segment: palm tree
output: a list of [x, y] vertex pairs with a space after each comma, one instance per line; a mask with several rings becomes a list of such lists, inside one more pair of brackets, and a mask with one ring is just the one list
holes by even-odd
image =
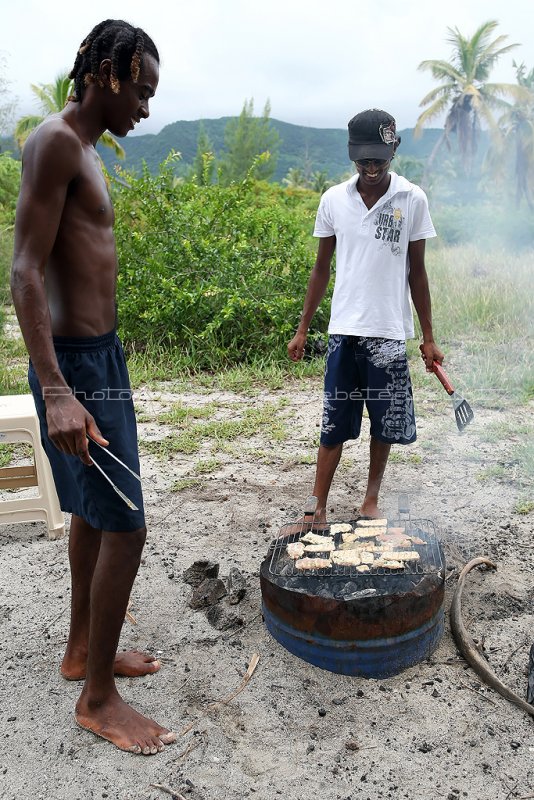
[[444, 142], [449, 148], [451, 133], [456, 135], [464, 169], [470, 175], [474, 156], [476, 152], [480, 127], [485, 124], [493, 135], [497, 133], [498, 127], [492, 112], [506, 109], [509, 105], [502, 97], [507, 96], [518, 99], [523, 95], [522, 88], [515, 84], [489, 83], [488, 78], [498, 59], [519, 44], [504, 44], [507, 36], [501, 35], [492, 40], [492, 36], [498, 25], [497, 21], [491, 20], [482, 24], [471, 38], [464, 37], [457, 28], [448, 28], [448, 41], [453, 45], [453, 54], [450, 62], [443, 60], [424, 60], [419, 66], [419, 70], [430, 70], [434, 78], [442, 82], [422, 99], [420, 107], [429, 106], [420, 115], [415, 126], [415, 135], [419, 136], [428, 122], [446, 112], [443, 134], [438, 140], [427, 162], [427, 173], [437, 153]]
[[392, 165], [392, 170], [413, 183], [418, 184], [422, 182], [425, 165], [423, 160], [412, 155], [402, 155], [396, 152]]
[[293, 167], [288, 170], [286, 177], [282, 179], [282, 182], [287, 185], [288, 188], [295, 189], [305, 189], [310, 187], [303, 171], [298, 167]]
[[[65, 106], [73, 92], [73, 82], [66, 73], [60, 73], [52, 84], [31, 84], [32, 91], [38, 99], [42, 113], [41, 115], [30, 115], [20, 118], [15, 126], [14, 137], [21, 151], [29, 135], [43, 120], [48, 115], [60, 112]], [[105, 132], [99, 140], [102, 144], [113, 149], [118, 158], [124, 158], [125, 154], [124, 149], [109, 132]]]
[[333, 185], [333, 182], [329, 180], [327, 172], [319, 170], [312, 173], [310, 183], [310, 188], [314, 191], [323, 194], [329, 187]]
[[501, 137], [496, 141], [491, 149], [489, 162], [493, 172], [497, 171], [506, 174], [506, 168], [509, 163], [509, 157], [513, 152], [516, 187], [516, 205], [520, 205], [523, 197], [531, 210], [534, 209], [533, 187], [534, 183], [534, 68], [527, 72], [524, 62], [519, 65], [513, 62], [515, 68], [518, 85], [524, 88], [528, 94], [521, 100], [510, 106], [499, 119], [499, 124], [501, 131]]

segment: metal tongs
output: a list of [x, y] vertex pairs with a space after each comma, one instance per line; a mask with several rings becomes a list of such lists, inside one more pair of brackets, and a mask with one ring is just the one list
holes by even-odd
[[[105, 472], [101, 466], [97, 463], [92, 455], [90, 455], [93, 464], [102, 475], [131, 510], [138, 511], [138, 507], [124, 494]], [[87, 439], [92, 442], [103, 450], [112, 458], [124, 468], [140, 482], [141, 482], [141, 477], [123, 462], [106, 447], [97, 442], [91, 437], [87, 435]]]

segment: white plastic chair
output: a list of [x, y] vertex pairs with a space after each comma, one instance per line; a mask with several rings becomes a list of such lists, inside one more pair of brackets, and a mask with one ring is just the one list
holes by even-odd
[[44, 521], [47, 523], [49, 540], [63, 537], [65, 526], [64, 517], [61, 511], [49, 461], [41, 443], [39, 423], [32, 394], [5, 396], [0, 397], [0, 444], [19, 442], [29, 442], [33, 448], [34, 464], [29, 466], [7, 467], [0, 468], [0, 489], [24, 488], [34, 486], [38, 487], [37, 496], [10, 500], [0, 499], [0, 523]]

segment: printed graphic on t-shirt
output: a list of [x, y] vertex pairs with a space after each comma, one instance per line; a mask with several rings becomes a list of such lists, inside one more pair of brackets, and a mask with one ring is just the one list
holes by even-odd
[[400, 243], [402, 229], [404, 222], [404, 218], [401, 209], [392, 205], [390, 200], [377, 211], [374, 220], [374, 224], [376, 227], [374, 235], [375, 239], [379, 240], [384, 247], [390, 247], [393, 255], [398, 256], [402, 254], [402, 250]]

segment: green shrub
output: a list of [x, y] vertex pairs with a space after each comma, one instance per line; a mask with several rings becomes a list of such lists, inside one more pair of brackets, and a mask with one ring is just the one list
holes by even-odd
[[13, 227], [16, 203], [20, 184], [20, 162], [11, 158], [10, 153], [0, 153], [0, 330], [3, 323], [3, 306], [10, 300], [9, 283], [9, 276], [13, 247]]
[[[172, 164], [167, 160], [157, 176], [151, 176], [146, 169], [140, 177], [123, 176], [128, 184], [115, 191], [116, 233], [119, 262], [118, 296], [121, 333], [127, 345], [139, 350], [151, 343], [182, 348], [196, 368], [212, 368], [266, 357], [275, 360], [285, 357], [287, 342], [296, 330], [316, 246], [311, 234], [318, 195], [314, 196], [313, 210], [299, 198], [274, 185], [247, 180], [225, 187], [219, 185], [201, 186], [193, 182], [178, 182], [172, 171]], [[314, 321], [315, 331], [325, 331], [328, 319], [328, 306], [325, 302]]]
[[21, 162], [12, 158], [10, 154], [6, 152], [0, 154], [0, 219], [7, 224], [12, 224], [14, 220], [14, 214], [19, 190], [20, 182]]

